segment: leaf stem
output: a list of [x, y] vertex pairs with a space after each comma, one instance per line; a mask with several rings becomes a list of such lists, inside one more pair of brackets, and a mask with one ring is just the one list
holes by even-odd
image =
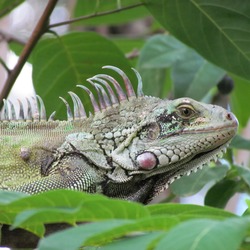
[[49, 25], [48, 27], [49, 29], [60, 26], [73, 23], [76, 22], [89, 19], [96, 17], [104, 16], [107, 15], [115, 13], [118, 13], [127, 10], [141, 6], [145, 5], [142, 3], [138, 3], [133, 5], [132, 5], [121, 8], [115, 9], [115, 10], [100, 12], [101, 13], [96, 13], [71, 19], [66, 21], [53, 24]]
[[31, 54], [32, 50], [35, 46], [42, 35], [47, 31], [48, 23], [49, 18], [58, 0], [49, 0], [49, 1], [45, 9], [36, 26], [30, 38], [26, 44], [18, 60], [18, 61], [13, 70], [11, 70], [7, 79], [0, 94], [0, 101], [2, 104], [2, 101], [9, 93], [15, 81], [22, 69], [30, 54]]
[[7, 72], [9, 75], [11, 71], [6, 64], [2, 58], [0, 56], [0, 62], [4, 68]]

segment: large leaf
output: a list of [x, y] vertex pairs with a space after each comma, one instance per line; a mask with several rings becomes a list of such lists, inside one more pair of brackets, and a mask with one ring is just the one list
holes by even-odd
[[240, 191], [240, 182], [238, 181], [226, 179], [224, 179], [214, 185], [213, 187], [209, 189], [206, 195], [204, 203], [209, 206], [212, 206], [220, 208], [224, 208], [226, 205], [228, 201], [235, 193]]
[[223, 70], [212, 64], [207, 61], [194, 51], [170, 35], [156, 35], [148, 40], [142, 50], [138, 62], [138, 68], [142, 75], [143, 80], [146, 86], [151, 84], [153, 89], [150, 95], [155, 94], [158, 89], [161, 93], [163, 92], [164, 80], [166, 68], [172, 67], [172, 72], [171, 74], [174, 86], [174, 97], [176, 98], [186, 96], [199, 100], [203, 98], [212, 87], [215, 86], [225, 73]]
[[239, 125], [242, 127], [246, 126], [247, 123], [249, 119], [250, 114], [249, 109], [249, 102], [250, 84], [250, 80], [248, 80], [248, 81], [234, 75], [231, 75], [234, 81], [234, 89], [231, 96], [232, 98], [232, 108], [235, 114], [236, 114], [239, 121]]
[[168, 232], [165, 237], [162, 238], [159, 243], [155, 249], [158, 250], [165, 250], [167, 245], [167, 249], [176, 250], [215, 250], [235, 250], [239, 248], [245, 236], [246, 232], [249, 227], [250, 217], [247, 218], [231, 218], [224, 221], [223, 222], [219, 221], [205, 219], [195, 220], [191, 220], [178, 225]]
[[[233, 214], [219, 209], [194, 205], [172, 204], [157, 204], [146, 206], [133, 202], [113, 199], [97, 194], [88, 194], [77, 191], [65, 190], [54, 190], [31, 196], [1, 191], [0, 194], [0, 223], [5, 223], [24, 228], [40, 236], [44, 233], [43, 223], [59, 223], [63, 222], [76, 225], [77, 222], [89, 222], [82, 225], [76, 226], [50, 235], [42, 239], [39, 245], [39, 249], [77, 249], [82, 245], [86, 246], [95, 245], [101, 245], [117, 239], [115, 246], [119, 248], [120, 244], [138, 244], [143, 243], [142, 246], [153, 247], [162, 237], [164, 232], [167, 232], [178, 225], [188, 220], [204, 218], [217, 220], [222, 222], [232, 217], [237, 217]], [[130, 236], [132, 241], [127, 241], [127, 236]], [[146, 237], [136, 237], [141, 235]], [[6, 218], [10, 219], [9, 223]]]
[[193, 48], [208, 60], [221, 67], [227, 70], [245, 78], [250, 80], [250, 52], [249, 48], [250, 38], [250, 24], [249, 20], [250, 4], [248, 0], [235, 1], [235, 0], [220, 1], [216, 0], [193, 0], [187, 1], [165, 0], [145, 0], [146, 6], [156, 19], [170, 32], [180, 40]]
[[[67, 229], [61, 232], [52, 235], [40, 241], [39, 249], [46, 249], [50, 246], [53, 249], [77, 249], [82, 245], [86, 246], [91, 245], [104, 244], [112, 240], [125, 236], [130, 235], [131, 237], [139, 235], [144, 235], [141, 233], [154, 232], [151, 238], [150, 234], [146, 234], [146, 242], [142, 242], [145, 237], [137, 237], [132, 241], [139, 246], [139, 241], [143, 246], [152, 244], [152, 241], [159, 240], [163, 234], [155, 234], [154, 231], [169, 231], [183, 220], [184, 221], [196, 218], [209, 218], [218, 219], [222, 221], [234, 215], [227, 212], [212, 208], [191, 205], [169, 204], [159, 204], [147, 207], [151, 213], [151, 217], [141, 218], [130, 220], [125, 219], [123, 220], [111, 220], [83, 225], [75, 228]], [[124, 244], [131, 243], [126, 241], [124, 242], [122, 238], [113, 245], [119, 248], [119, 246]], [[76, 241], [70, 241], [74, 237]], [[161, 209], [157, 209], [159, 205]], [[107, 245], [106, 249], [109, 249]]]
[[172, 192], [178, 196], [189, 196], [194, 194], [201, 190], [205, 185], [211, 181], [216, 182], [220, 181], [223, 177], [224, 178], [228, 170], [228, 166], [221, 165], [221, 166], [210, 168], [211, 167], [206, 167], [201, 170], [200, 170], [195, 173], [193, 173], [188, 176], [184, 176], [173, 183], [172, 183], [170, 187]]
[[243, 149], [250, 150], [250, 140], [248, 140], [239, 135], [236, 135], [233, 139], [231, 143], [230, 144], [231, 147], [239, 149]]
[[238, 176], [240, 176], [247, 185], [249, 188], [250, 186], [250, 169], [245, 167], [241, 166], [234, 165], [234, 167], [236, 170], [238, 174]]
[[161, 215], [170, 216], [170, 215], [174, 216], [178, 216], [178, 218], [183, 218], [183, 216], [186, 216], [194, 218], [200, 218], [200, 216], [208, 218], [224, 219], [230, 217], [234, 217], [235, 215], [227, 211], [220, 209], [212, 207], [189, 204], [161, 203], [163, 204], [157, 204], [149, 205], [147, 208], [151, 215], [152, 216], [157, 216]]
[[[115, 239], [119, 237], [125, 236], [130, 233], [134, 233], [140, 231], [149, 232], [153, 231], [168, 230], [180, 222], [176, 217], [159, 216], [161, 217], [150, 218], [135, 220], [111, 220], [89, 224], [87, 224], [74, 228], [68, 229], [50, 236], [40, 242], [41, 249], [46, 249], [50, 245], [54, 245], [58, 248], [59, 245], [61, 249], [78, 249], [82, 245], [103, 244]], [[69, 242], [68, 239], [75, 237], [76, 241], [72, 242]], [[59, 239], [64, 239], [60, 241], [60, 246], [58, 243]]]
[[[120, 68], [130, 76], [132, 82], [136, 85], [137, 81], [135, 75], [131, 69], [127, 59], [126, 59], [121, 51], [109, 40], [95, 33], [89, 32], [82, 33], [73, 33], [57, 38], [51, 38], [42, 40], [37, 46], [33, 54], [33, 78], [36, 91], [44, 100], [50, 115], [56, 109], [59, 118], [65, 117], [65, 106], [58, 97], [61, 96], [69, 100], [68, 90], [78, 93], [82, 96], [84, 91], [81, 89], [75, 86], [80, 83], [86, 86], [86, 79], [96, 74], [105, 73], [115, 76], [121, 82], [120, 78], [117, 73], [114, 73], [110, 70], [103, 71], [101, 67], [105, 65], [112, 65]], [[84, 104], [89, 107], [91, 106], [88, 96], [85, 93], [85, 99]]]
[[[0, 207], [0, 223], [4, 223], [11, 224], [15, 227], [20, 227], [29, 229], [32, 224], [32, 231], [40, 236], [44, 233], [43, 223], [47, 223], [66, 222], [72, 224], [78, 221], [85, 221], [105, 219], [115, 218], [132, 219], [149, 216], [149, 212], [141, 205], [137, 203], [127, 203], [122, 200], [109, 200], [107, 197], [99, 195], [92, 195], [81, 192], [77, 192], [69, 190], [53, 190], [51, 191], [31, 196], [20, 197], [20, 199], [9, 199], [8, 203], [4, 202]], [[4, 197], [5, 192], [1, 193]]]

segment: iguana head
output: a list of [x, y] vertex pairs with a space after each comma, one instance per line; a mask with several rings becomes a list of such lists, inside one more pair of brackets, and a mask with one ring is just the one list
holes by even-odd
[[[116, 162], [124, 167], [125, 169], [130, 170], [130, 175], [142, 173], [147, 177], [161, 173], [173, 171], [175, 179], [179, 175], [190, 172], [190, 170], [194, 170], [220, 155], [225, 149], [237, 130], [238, 124], [237, 120], [234, 115], [223, 108], [215, 105], [205, 104], [195, 101], [189, 98], [179, 98], [181, 99], [163, 101], [151, 111], [142, 123], [141, 129], [137, 131], [130, 143], [123, 152], [121, 148], [113, 153]], [[127, 159], [125, 165], [122, 159], [124, 157]]]
[[141, 107], [135, 111], [137, 117], [135, 122], [138, 123], [136, 128], [131, 130], [124, 141], [111, 152], [111, 156], [114, 169], [108, 176], [112, 181], [117, 183], [128, 182], [132, 183], [138, 181], [144, 186], [153, 179], [154, 184], [151, 188], [156, 191], [165, 187], [176, 179], [184, 175], [197, 170], [211, 161], [216, 161], [225, 151], [230, 141], [236, 133], [238, 126], [238, 122], [235, 116], [230, 112], [221, 107], [214, 105], [201, 103], [189, 98], [183, 98], [172, 100], [162, 100], [157, 98], [144, 96], [140, 95], [136, 100], [130, 102]]
[[[148, 193], [146, 200], [155, 193], [183, 175], [195, 171], [211, 161], [222, 155], [237, 130], [238, 122], [235, 116], [230, 112], [219, 106], [201, 103], [189, 98], [183, 98], [172, 100], [164, 100], [157, 98], [143, 95], [141, 78], [138, 72], [134, 70], [138, 79], [138, 89], [136, 94], [127, 76], [118, 68], [110, 66], [104, 68], [112, 69], [122, 76], [126, 89], [125, 93], [117, 81], [108, 75], [100, 74], [88, 80], [99, 89], [99, 96], [97, 101], [94, 100], [92, 93], [83, 87], [90, 95], [95, 113], [92, 126], [98, 125], [98, 132], [107, 131], [93, 138], [104, 138], [97, 141], [106, 154], [110, 168], [108, 170], [106, 165], [99, 165], [99, 167], [107, 170], [106, 194], [110, 196], [116, 196], [116, 189], [119, 198], [124, 192], [124, 198], [139, 199], [135, 194], [143, 190], [143, 194]], [[107, 82], [111, 82], [115, 90], [115, 94]], [[100, 84], [105, 86], [107, 90], [103, 91]], [[92, 160], [97, 164], [96, 158]], [[133, 189], [129, 192], [129, 186]]]

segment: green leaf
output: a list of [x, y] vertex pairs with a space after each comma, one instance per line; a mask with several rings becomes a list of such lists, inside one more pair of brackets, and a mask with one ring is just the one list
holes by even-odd
[[173, 67], [172, 76], [174, 83], [175, 88], [174, 89], [174, 95], [176, 98], [186, 96], [190, 97], [197, 100], [201, 100], [207, 93], [212, 87], [216, 86], [218, 82], [222, 79], [225, 74], [225, 71], [210, 63], [192, 50], [188, 49], [185, 54], [183, 59], [178, 61]]
[[0, 5], [0, 18], [7, 14], [19, 5], [25, 1], [23, 0], [10, 0], [12, 1], [6, 0], [1, 0]]
[[245, 80], [232, 74], [230, 75], [234, 81], [234, 90], [233, 90], [231, 95], [232, 109], [237, 116], [238, 121], [239, 119], [239, 124], [242, 128], [246, 126], [249, 119], [249, 107], [248, 109], [249, 103], [250, 84], [250, 80]]
[[248, 168], [235, 165], [234, 164], [234, 168], [236, 168], [238, 175], [239, 176], [241, 177], [248, 186], [249, 188], [250, 186], [250, 169]]
[[87, 221], [104, 219], [117, 218], [123, 218], [133, 219], [143, 217], [147, 217], [147, 210], [139, 204], [135, 203], [127, 203], [121, 200], [99, 200], [93, 199], [85, 202], [81, 205], [79, 203], [78, 207], [73, 207], [67, 208], [65, 203], [62, 208], [57, 206], [53, 208], [49, 207], [42, 207], [40, 206], [34, 209], [29, 209], [22, 212], [18, 214], [13, 224], [13, 227], [25, 227], [25, 225], [35, 224], [39, 225], [40, 224], [48, 223], [65, 222], [72, 224], [78, 221]]
[[[101, 195], [91, 194], [69, 190], [52, 190], [50, 191], [31, 196], [20, 197], [20, 199], [8, 199], [11, 200], [0, 205], [0, 223], [11, 224], [13, 228], [20, 227], [32, 232], [41, 237], [45, 233], [44, 223], [64, 223], [75, 224], [76, 222], [115, 219], [137, 219], [142, 218], [141, 224], [152, 224], [149, 218], [149, 214], [146, 208], [140, 204], [131, 202], [127, 202], [123, 200], [108, 199], [107, 197]], [[168, 219], [166, 223], [164, 218], [160, 218], [158, 224], [162, 225], [165, 227], [176, 223], [176, 219]], [[11, 195], [11, 192], [6, 192]]]
[[2, 190], [0, 190], [0, 206], [2, 205], [6, 205], [12, 203], [14, 201], [21, 199], [21, 198], [29, 196], [29, 195], [24, 193], [14, 192]]
[[227, 170], [228, 172], [228, 167], [224, 165], [221, 165], [217, 167], [206, 167], [201, 170], [197, 171], [196, 173], [192, 173], [188, 176], [184, 176], [181, 178], [177, 180], [170, 185], [170, 188], [173, 193], [178, 196], [189, 196], [194, 194], [201, 190], [209, 181], [217, 182], [226, 176]]
[[141, 53], [139, 60], [139, 64], [140, 68], [144, 69], [157, 68], [166, 68], [172, 66], [175, 62], [180, 60], [185, 56], [186, 52], [189, 48], [172, 36], [168, 35], [155, 35], [148, 39], [148, 40], [142, 50]]
[[118, 250], [116, 249], [122, 250], [133, 249], [140, 250], [151, 249], [149, 246], [160, 239], [164, 234], [165, 233], [159, 232], [152, 232], [150, 233], [137, 236], [127, 237], [114, 241], [102, 247], [101, 250]]
[[142, 77], [143, 81], [143, 91], [146, 95], [155, 96], [163, 98], [166, 98], [166, 95], [169, 91], [171, 87], [171, 85], [169, 81], [167, 84], [166, 80], [167, 70], [165, 69], [153, 69], [143, 70], [139, 68], [139, 71]]
[[123, 200], [108, 199], [107, 197], [100, 195], [96, 195], [73, 191], [71, 190], [52, 190], [50, 191], [31, 196], [23, 197], [18, 200], [15, 200], [11, 203], [0, 205], [0, 223], [12, 223], [12, 228], [19, 227], [28, 229], [31, 227], [36, 229], [33, 232], [41, 236], [43, 224], [48, 223], [56, 223], [63, 222], [73, 224], [80, 221], [91, 221], [116, 218], [117, 219], [132, 219], [145, 218], [149, 216], [147, 208], [137, 203], [127, 202]]
[[57, 233], [55, 233], [43, 239], [41, 239], [38, 245], [38, 250], [54, 250], [58, 249], [65, 250], [71, 249], [72, 250], [76, 249], [77, 250], [81, 246], [90, 238], [95, 235], [99, 235], [101, 237], [102, 233], [104, 233], [107, 231], [114, 230], [114, 227], [115, 228], [129, 224], [131, 222], [127, 220], [113, 220], [109, 221], [110, 220], [106, 221], [89, 224], [88, 226], [84, 225], [64, 230]]
[[112, 40], [117, 47], [125, 54], [131, 65], [135, 68], [137, 63], [138, 57], [138, 55], [141, 49], [145, 42], [143, 39], [123, 38], [116, 38]]
[[230, 147], [236, 148], [239, 149], [243, 149], [250, 150], [250, 140], [248, 140], [239, 135], [236, 135], [233, 139], [231, 143], [230, 142]]
[[155, 93], [158, 88], [162, 93], [162, 86], [164, 81], [165, 71], [166, 68], [172, 67], [172, 77], [174, 85], [174, 94], [175, 98], [186, 96], [196, 99], [202, 99], [213, 86], [215, 86], [225, 73], [224, 71], [208, 62], [199, 55], [192, 49], [191, 49], [170, 35], [156, 35], [148, 40], [142, 50], [138, 62], [138, 68], [142, 76], [144, 84], [147, 85], [151, 84], [155, 90]]
[[163, 203], [161, 204], [155, 204], [147, 206], [148, 211], [150, 212], [151, 216], [161, 215], [170, 216], [176, 216], [183, 219], [185, 215], [189, 216], [193, 218], [198, 218], [201, 216], [206, 218], [210, 218], [223, 219], [230, 217], [234, 217], [235, 215], [227, 211], [220, 209], [206, 206], [202, 206], [190, 204], [179, 204]]
[[239, 191], [240, 185], [241, 184], [237, 181], [225, 179], [222, 180], [214, 185], [213, 187], [209, 189], [206, 195], [204, 203], [206, 204], [204, 205], [213, 206], [219, 208], [224, 208], [226, 205], [229, 199], [238, 191]]
[[[179, 221], [176, 217], [159, 216], [157, 217], [149, 218], [134, 220], [110, 220], [102, 222], [97, 222], [90, 224], [86, 224], [75, 228], [67, 229], [63, 231], [52, 235], [46, 238], [40, 242], [41, 249], [45, 249], [52, 244], [57, 246], [53, 249], [78, 249], [82, 245], [86, 246], [91, 245], [103, 244], [120, 237], [125, 236], [129, 234], [141, 231], [141, 232], [165, 230], [168, 230], [177, 224]], [[67, 243], [73, 236], [74, 235], [76, 242], [71, 243]], [[63, 238], [63, 241], [59, 241], [59, 238]]]
[[87, 110], [91, 110], [91, 106], [88, 95], [81, 89], [76, 87], [77, 84], [81, 84], [86, 85], [95, 92], [92, 86], [86, 84], [86, 79], [100, 73], [106, 73], [114, 76], [119, 81], [120, 77], [111, 70], [102, 70], [101, 67], [105, 65], [113, 65], [122, 69], [130, 77], [133, 84], [137, 85], [137, 80], [133, 71], [132, 71], [128, 61], [120, 50], [109, 40], [95, 33], [89, 32], [85, 32], [83, 33], [71, 33], [58, 38], [50, 38], [40, 41], [34, 50], [32, 58], [33, 64], [33, 78], [36, 91], [44, 100], [49, 114], [50, 114], [56, 109], [58, 118], [66, 117], [65, 105], [63, 103], [58, 97], [61, 96], [68, 100], [70, 104], [72, 102], [67, 92], [72, 91], [76, 93], [80, 96], [85, 96], [84, 100], [89, 100], [84, 103]]
[[[84, 25], [102, 25], [106, 24], [112, 25], [123, 24], [131, 21], [135, 19], [141, 18], [148, 15], [148, 11], [143, 5], [123, 11], [119, 10], [125, 7], [134, 6], [140, 4], [140, 0], [129, 0], [123, 1], [111, 0], [107, 1], [93, 0], [86, 0], [82, 1], [77, 1], [75, 8], [74, 17], [79, 17], [91, 15], [95, 15], [94, 18], [88, 18], [83, 20]], [[99, 13], [109, 12], [114, 10], [116, 13], [111, 14], [98, 17]]]
[[208, 60], [221, 67], [231, 72], [247, 79], [250, 79], [250, 55], [249, 51], [250, 33], [250, 23], [248, 17], [250, 10], [250, 2], [246, 0], [241, 2], [241, 4], [234, 0], [221, 1], [215, 0], [197, 0], [187, 1], [165, 0], [145, 0], [146, 6], [152, 14], [167, 30], [181, 41], [193, 48], [200, 54]]
[[249, 229], [250, 225], [250, 218], [248, 217], [246, 218], [230, 218], [224, 221], [220, 221], [204, 219], [193, 220], [187, 221], [178, 225], [168, 232], [165, 237], [160, 240], [159, 243], [155, 249], [158, 250], [165, 250], [167, 245], [167, 249], [176, 250], [215, 250], [235, 250], [239, 248], [246, 234], [247, 229]]

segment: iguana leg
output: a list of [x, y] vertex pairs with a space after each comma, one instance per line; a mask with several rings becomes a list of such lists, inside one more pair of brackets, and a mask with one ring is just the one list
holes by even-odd
[[43, 176], [38, 179], [34, 181], [29, 182], [15, 188], [13, 190], [32, 194], [42, 192], [47, 190], [56, 189], [71, 189], [89, 192], [92, 193], [101, 192], [99, 183], [102, 179], [100, 175], [98, 175], [94, 168], [89, 166], [89, 165], [85, 159], [79, 155], [72, 155], [74, 154], [63, 157], [58, 163], [57, 161], [55, 165], [50, 166], [47, 172]]

